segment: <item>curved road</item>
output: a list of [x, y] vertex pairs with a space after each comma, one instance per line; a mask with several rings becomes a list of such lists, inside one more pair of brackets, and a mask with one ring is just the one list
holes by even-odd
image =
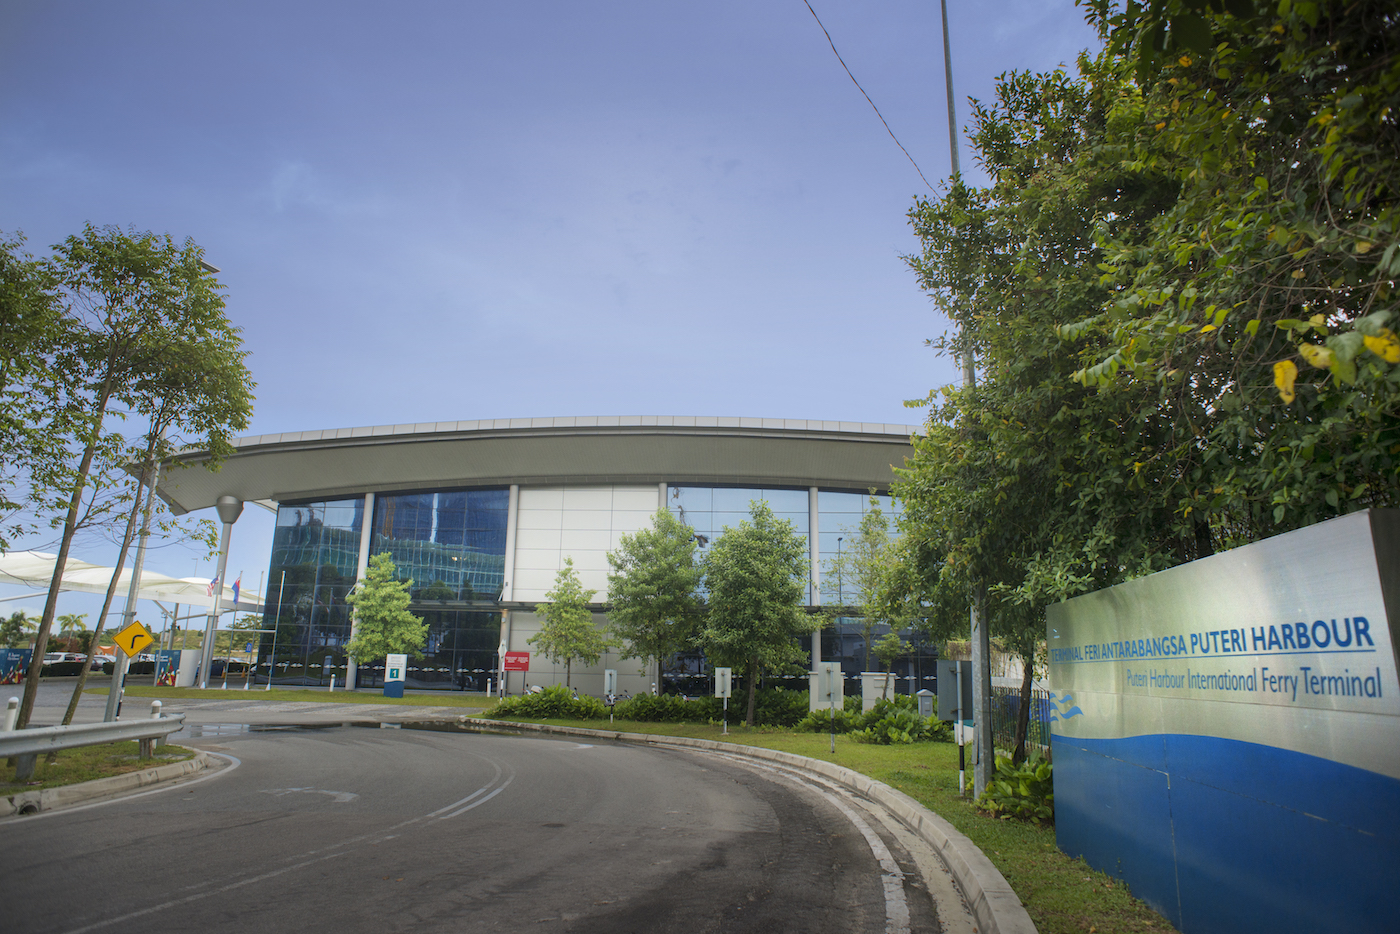
[[226, 757], [225, 768], [179, 784], [108, 803], [0, 822], [0, 877], [5, 881], [0, 930], [34, 934], [141, 931], [522, 931], [627, 934], [631, 932], [892, 932], [941, 930], [932, 884], [950, 931], [969, 929], [962, 906], [927, 861], [899, 828], [886, 826], [854, 799], [768, 767], [721, 754], [545, 738], [354, 728], [225, 733], [206, 727], [194, 744]]

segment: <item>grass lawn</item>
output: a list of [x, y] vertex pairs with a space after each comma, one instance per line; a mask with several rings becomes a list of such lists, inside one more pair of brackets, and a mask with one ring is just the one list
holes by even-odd
[[781, 729], [730, 727], [728, 736], [721, 735], [720, 727], [696, 724], [554, 720], [532, 721], [587, 728], [690, 737], [757, 746], [832, 762], [877, 779], [907, 794], [946, 819], [967, 836], [991, 859], [1019, 896], [1041, 934], [1127, 934], [1131, 932], [1174, 932], [1173, 925], [1131, 894], [1123, 883], [1088, 867], [1082, 860], [1071, 859], [1056, 849], [1054, 829], [984, 816], [957, 794], [957, 747], [947, 743], [924, 743], [902, 746], [863, 745], [838, 734], [833, 755], [827, 734], [795, 733]]
[[55, 761], [50, 765], [43, 754], [37, 758], [33, 781], [27, 782], [13, 782], [13, 768], [6, 769], [0, 782], [0, 795], [58, 787], [121, 774], [191, 758], [196, 752], [183, 747], [170, 745], [160, 746], [150, 760], [139, 760], [139, 741], [131, 741], [83, 747], [59, 751]]
[[[289, 702], [416, 706], [435, 707], [457, 707], [482, 709], [494, 704], [494, 699], [487, 696], [445, 692], [407, 694], [401, 699], [385, 697], [376, 693], [277, 688], [255, 688], [245, 691], [240, 688], [218, 689], [156, 687], [148, 685], [128, 685], [124, 691], [124, 698], [138, 697], [163, 700], [185, 699], [265, 701], [282, 703]], [[85, 693], [107, 695], [108, 687], [85, 689]]]

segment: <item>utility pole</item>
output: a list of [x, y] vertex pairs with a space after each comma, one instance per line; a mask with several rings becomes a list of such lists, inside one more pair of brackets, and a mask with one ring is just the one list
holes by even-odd
[[[975, 749], [973, 799], [980, 798], [993, 773], [995, 756], [992, 741], [990, 702], [991, 697], [989, 622], [986, 611], [986, 586], [980, 582], [974, 585], [970, 610], [970, 649], [973, 684], [973, 726]], [[940, 0], [941, 6], [951, 165], [954, 184], [960, 183], [960, 169], [957, 125], [947, 10], [947, 0]], [[965, 325], [963, 331], [964, 345], [962, 357], [964, 388], [973, 388], [976, 384], [974, 357]]]

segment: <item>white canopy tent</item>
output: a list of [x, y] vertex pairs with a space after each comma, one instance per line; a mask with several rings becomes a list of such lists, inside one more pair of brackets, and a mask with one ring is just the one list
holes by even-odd
[[[209, 591], [210, 579], [197, 577], [175, 578], [143, 569], [138, 598], [212, 608], [215, 602], [215, 595]], [[32, 551], [23, 551], [0, 555], [0, 583], [44, 589], [40, 593], [46, 593], [54, 571], [56, 555]], [[97, 565], [70, 557], [66, 563], [60, 590], [104, 594], [109, 586], [114, 568]], [[221, 612], [262, 612], [263, 597], [241, 586], [235, 606], [233, 586], [223, 586]], [[117, 589], [117, 601], [124, 601], [130, 587], [132, 572], [131, 568], [123, 568]]]

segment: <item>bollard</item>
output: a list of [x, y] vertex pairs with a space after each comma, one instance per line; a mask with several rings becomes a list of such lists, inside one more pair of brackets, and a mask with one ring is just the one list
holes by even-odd
[[331, 674], [330, 678], [329, 687], [329, 692], [333, 693], [335, 689], [335, 674]]
[[18, 715], [19, 698], [15, 697], [10, 697], [7, 704], [7, 708], [4, 715], [3, 726], [0, 726], [0, 730], [7, 731], [12, 731], [15, 727]]

